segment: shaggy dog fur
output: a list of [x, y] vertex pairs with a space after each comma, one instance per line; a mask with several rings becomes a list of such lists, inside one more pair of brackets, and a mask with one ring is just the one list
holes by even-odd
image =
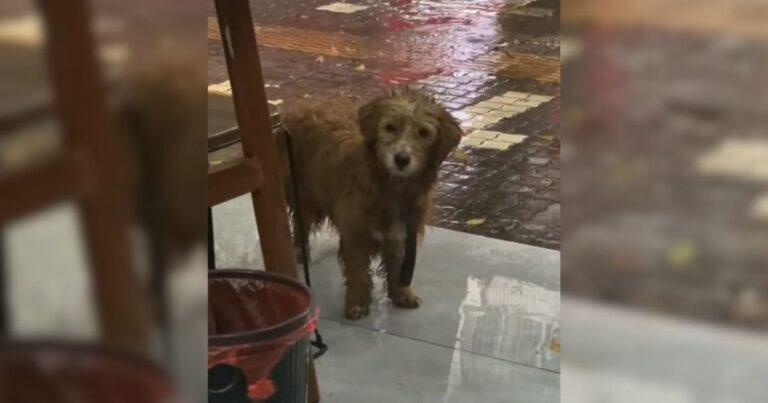
[[[460, 141], [462, 133], [455, 119], [432, 98], [404, 87], [378, 98], [356, 110], [355, 105], [345, 99], [299, 104], [283, 114], [283, 123], [291, 135], [298, 192], [305, 226], [299, 233], [308, 234], [328, 219], [340, 236], [339, 258], [346, 281], [345, 315], [350, 319], [358, 319], [368, 314], [372, 289], [371, 263], [377, 256], [381, 259], [388, 295], [396, 306], [414, 309], [420, 305], [420, 299], [407, 287], [399, 286], [399, 275], [404, 253], [406, 221], [413, 223], [422, 236], [431, 204], [431, 193], [436, 181], [439, 166]], [[287, 196], [291, 209], [295, 210], [292, 184], [286, 180]], [[281, 150], [285, 150], [284, 136], [280, 136]], [[307, 240], [295, 238], [297, 244]], [[288, 173], [287, 161], [283, 171]]]

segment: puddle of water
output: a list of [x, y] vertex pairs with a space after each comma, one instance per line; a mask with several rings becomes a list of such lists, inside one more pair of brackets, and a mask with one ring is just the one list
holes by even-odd
[[392, 15], [387, 18], [386, 27], [388, 32], [397, 32], [411, 29], [415, 27], [413, 24], [403, 19], [398, 15]]
[[339, 13], [348, 14], [364, 10], [368, 8], [368, 6], [364, 6], [347, 3], [340, 2], [336, 2], [323, 6], [317, 8], [317, 10]]
[[553, 345], [559, 346], [559, 328], [560, 298], [558, 292], [545, 289], [531, 283], [500, 276], [489, 278], [468, 277], [466, 296], [459, 309], [460, 317], [449, 375], [446, 402], [462, 383], [464, 374], [471, 373], [472, 368], [465, 368], [462, 358], [465, 350], [478, 351], [482, 354], [541, 367], [548, 361], [559, 355], [559, 349], [552, 349]]
[[554, 344], [559, 345], [559, 329], [560, 301], [559, 292], [542, 288], [535, 284], [501, 276], [489, 278], [468, 277], [467, 282], [467, 292], [464, 300], [459, 308], [460, 321], [456, 336], [455, 350], [468, 350], [503, 359], [539, 366], [552, 366], [549, 362], [559, 353], [550, 347]]

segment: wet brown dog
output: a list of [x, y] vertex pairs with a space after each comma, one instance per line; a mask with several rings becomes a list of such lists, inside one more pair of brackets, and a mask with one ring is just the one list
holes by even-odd
[[[439, 166], [460, 141], [462, 133], [455, 119], [432, 98], [410, 89], [405, 88], [393, 91], [357, 109], [348, 99], [299, 104], [283, 114], [283, 124], [291, 134], [298, 191], [305, 227], [299, 233], [308, 234], [327, 219], [340, 235], [339, 259], [346, 279], [345, 315], [350, 319], [358, 319], [368, 314], [371, 300], [372, 280], [371, 261], [380, 256], [386, 277], [387, 293], [397, 307], [416, 308], [421, 302], [410, 288], [399, 286], [399, 275], [404, 253], [406, 222], [413, 223], [422, 235], [431, 205], [431, 192], [436, 182]], [[291, 183], [287, 181], [287, 199], [294, 209]], [[280, 148], [285, 151], [284, 139]]]

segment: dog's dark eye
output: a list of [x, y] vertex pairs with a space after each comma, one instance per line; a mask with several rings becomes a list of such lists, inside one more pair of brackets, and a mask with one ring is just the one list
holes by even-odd
[[385, 130], [390, 133], [392, 133], [396, 132], [397, 129], [395, 125], [390, 123], [385, 125]]
[[420, 128], [418, 131], [418, 135], [422, 138], [425, 138], [429, 136], [430, 134], [429, 130], [424, 128]]

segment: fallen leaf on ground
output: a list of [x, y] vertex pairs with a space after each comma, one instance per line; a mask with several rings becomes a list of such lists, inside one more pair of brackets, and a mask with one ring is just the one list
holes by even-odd
[[474, 218], [476, 219], [471, 219], [466, 221], [466, 224], [471, 227], [478, 226], [484, 224], [486, 220], [485, 218]]
[[469, 156], [464, 150], [460, 149], [456, 149], [453, 154], [454, 159], [460, 162], [465, 162], [468, 160]]
[[693, 243], [686, 241], [680, 241], [672, 246], [667, 252], [667, 261], [674, 269], [684, 269], [691, 268], [696, 256], [696, 248]]
[[554, 339], [552, 339], [550, 343], [549, 349], [554, 352], [559, 354], [561, 350], [561, 346], [559, 341]]

